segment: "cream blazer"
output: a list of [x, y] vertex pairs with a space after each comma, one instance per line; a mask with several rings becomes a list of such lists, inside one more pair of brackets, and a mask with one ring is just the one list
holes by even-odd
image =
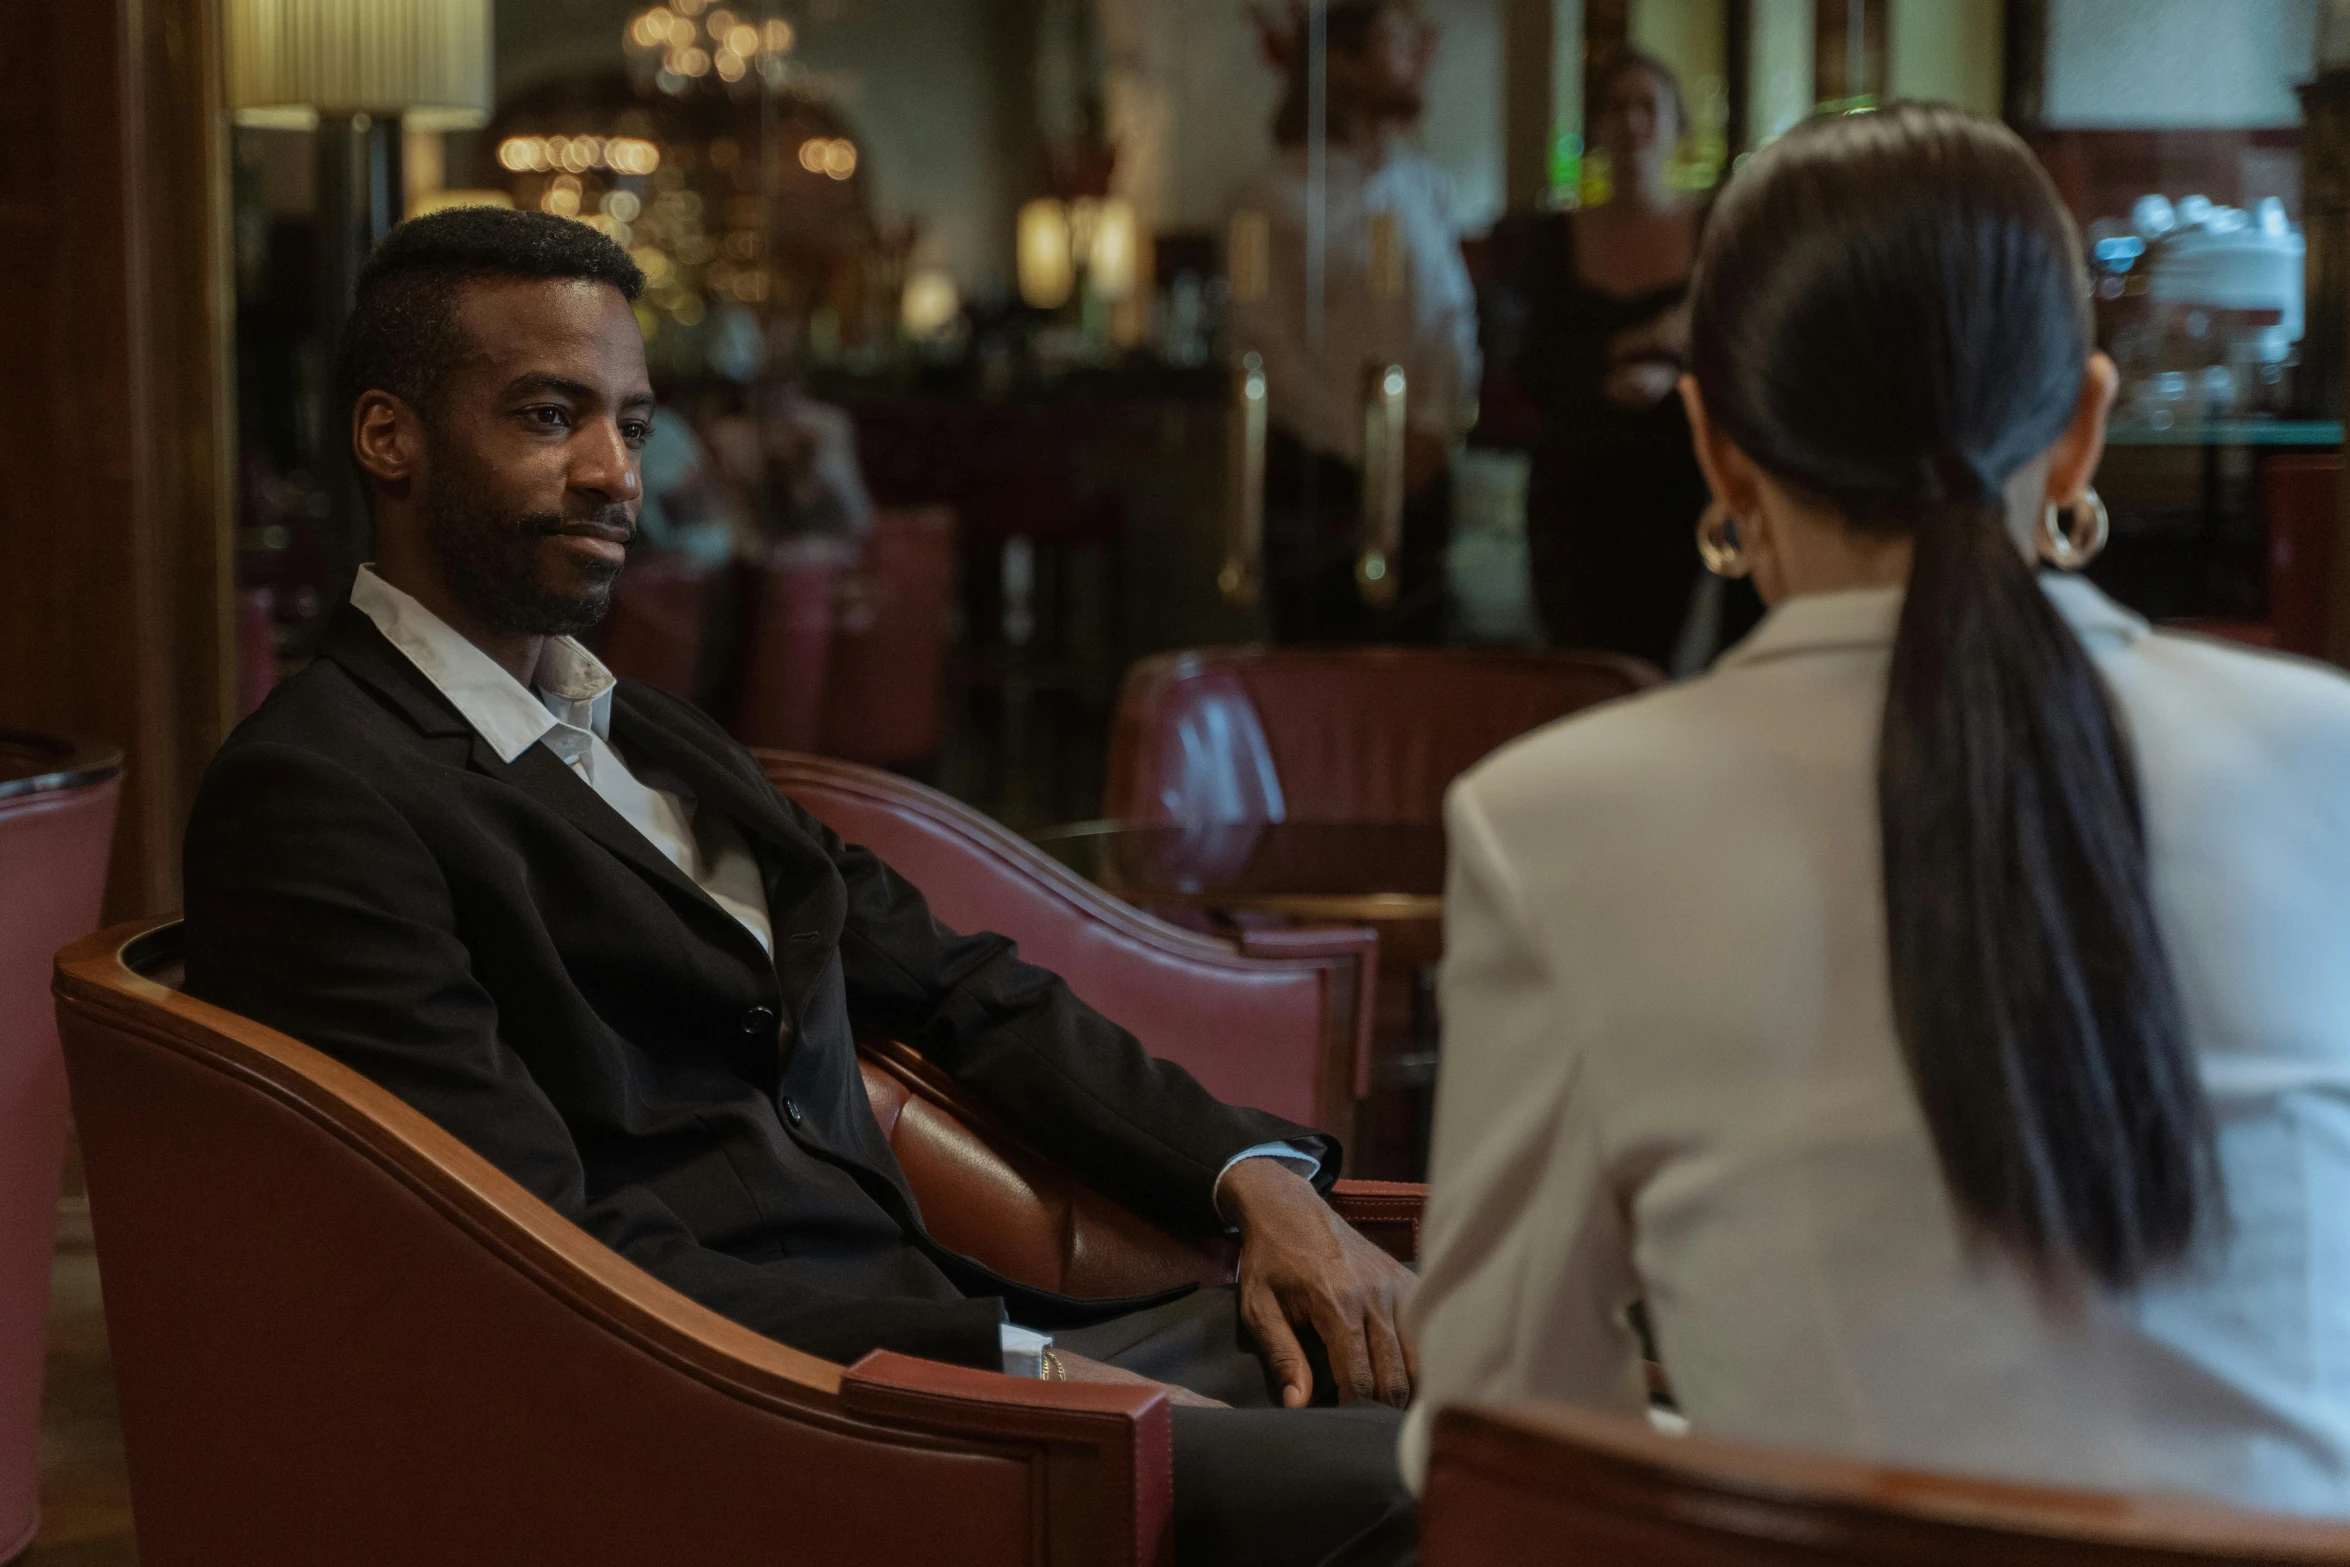
[[2077, 578], [2047, 585], [2114, 692], [2141, 771], [2156, 909], [2218, 1120], [2229, 1234], [2138, 1295], [2051, 1305], [2006, 1260], [1962, 1237], [1896, 1044], [1888, 997], [1874, 768], [1899, 590], [1862, 590], [1787, 601], [1707, 676], [1553, 725], [1496, 753], [1452, 789], [1442, 1048], [1422, 1281], [1409, 1308], [1423, 1379], [1402, 1443], [1406, 1479], [1421, 1483], [1431, 1410], [1453, 1401], [1547, 1398], [1636, 1413], [1646, 1402], [1626, 1305], [1645, 1299], [1680, 1406], [1698, 1432], [1897, 1464], [2096, 1488], [2190, 1492], [2272, 1509], [2350, 1515], [2350, 681], [2328, 668], [2151, 629]]

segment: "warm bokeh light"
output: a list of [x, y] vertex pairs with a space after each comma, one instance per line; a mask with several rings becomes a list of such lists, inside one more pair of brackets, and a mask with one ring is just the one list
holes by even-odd
[[762, 46], [765, 51], [772, 54], [784, 54], [791, 50], [795, 41], [794, 29], [787, 20], [776, 18], [766, 22], [763, 29]]
[[758, 29], [751, 25], [739, 23], [728, 30], [724, 40], [728, 48], [737, 54], [747, 58], [757, 53], [760, 46], [760, 34]]
[[638, 138], [614, 138], [606, 144], [605, 153], [608, 166], [615, 172], [633, 175], [649, 175], [659, 168], [661, 159], [660, 150], [654, 143]]
[[698, 46], [679, 51], [669, 60], [669, 67], [674, 74], [688, 78], [699, 78], [709, 73], [712, 63], [709, 55]]
[[628, 190], [610, 191], [602, 197], [599, 204], [601, 210], [619, 222], [632, 224], [642, 212], [642, 204], [640, 198]]
[[540, 137], [515, 135], [500, 142], [496, 155], [501, 166], [511, 171], [544, 173], [559, 169], [574, 174], [600, 168], [622, 174], [647, 175], [659, 167], [660, 151], [653, 143], [637, 138], [618, 137], [607, 140], [593, 135]]
[[834, 180], [844, 181], [853, 176], [857, 167], [858, 155], [855, 145], [846, 139], [833, 139], [825, 145], [823, 171]]
[[798, 149], [797, 158], [802, 167], [812, 173], [822, 173], [824, 166], [825, 142], [821, 139], [811, 139], [801, 143]]
[[1032, 199], [1020, 209], [1017, 222], [1017, 277], [1022, 300], [1033, 308], [1053, 311], [1066, 303], [1074, 289], [1074, 277], [1068, 208], [1056, 199], [1047, 197]]
[[715, 71], [722, 80], [729, 83], [741, 80], [748, 70], [747, 60], [731, 49], [720, 49], [714, 57]]
[[1139, 230], [1134, 207], [1123, 198], [1111, 197], [1098, 202], [1092, 213], [1090, 243], [1087, 247], [1089, 289], [1096, 295], [1112, 303], [1125, 299], [1133, 292], [1139, 277]]
[[941, 269], [929, 268], [915, 272], [907, 279], [901, 299], [901, 324], [908, 335], [920, 339], [936, 338], [954, 326], [961, 314], [961, 298], [952, 277]]
[[736, 14], [722, 6], [710, 11], [703, 21], [708, 34], [714, 44], [724, 44], [738, 21]]
[[631, 23], [630, 37], [639, 47], [650, 48], [658, 47], [668, 39], [674, 14], [665, 7], [657, 6], [639, 14]]
[[575, 181], [568, 187], [561, 183], [560, 179], [551, 184], [541, 198], [540, 207], [542, 211], [565, 217], [574, 217], [579, 214], [581, 202], [580, 191]]

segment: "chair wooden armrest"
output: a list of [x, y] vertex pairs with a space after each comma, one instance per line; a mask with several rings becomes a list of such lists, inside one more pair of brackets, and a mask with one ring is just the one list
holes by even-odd
[[1445, 1407], [1435, 1415], [1422, 1506], [1422, 1567], [1546, 1567], [1562, 1561], [1669, 1563], [1676, 1567], [1784, 1567], [1796, 1563], [1890, 1567], [2218, 1567], [2350, 1562], [2350, 1528], [2337, 1521], [2257, 1513], [2181, 1497], [2100, 1493], [1879, 1466], [1831, 1456], [1657, 1432], [1645, 1421], [1550, 1402]]
[[1420, 1224], [1426, 1196], [1425, 1184], [1361, 1180], [1339, 1180], [1328, 1195], [1331, 1204], [1346, 1221], [1400, 1261], [1410, 1264], [1418, 1261]]
[[899, 1430], [923, 1430], [961, 1439], [1000, 1440], [1008, 1435], [1043, 1445], [1044, 1525], [1051, 1535], [1048, 1560], [1152, 1561], [1159, 1543], [1170, 1538], [1172, 1513], [1171, 1426], [1165, 1394], [1155, 1386], [1120, 1383], [1045, 1382], [878, 1351], [849, 1366], [839, 1382], [842, 1407]]

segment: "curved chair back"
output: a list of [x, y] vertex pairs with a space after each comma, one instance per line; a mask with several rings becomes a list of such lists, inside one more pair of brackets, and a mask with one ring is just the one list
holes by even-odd
[[[817, 1561], [829, 1563], [1162, 1563], [1167, 1553], [1167, 1426], [1162, 1398], [1152, 1389], [1027, 1381], [879, 1353], [847, 1369], [787, 1349], [692, 1303], [609, 1251], [403, 1102], [315, 1050], [175, 991], [177, 924], [111, 930], [59, 957], [58, 1007], [86, 1159], [142, 1560], [150, 1567], [466, 1564]], [[1073, 1246], [1077, 1275], [1094, 1248], [1123, 1258], [1117, 1279], [1199, 1277], [1204, 1257], [1131, 1219], [1104, 1247]], [[1028, 1256], [1050, 1260], [1056, 1249], [1022, 1230], [1041, 1215], [1093, 1214], [1065, 1191], [1000, 1215]], [[951, 1142], [951, 1110], [930, 1100], [896, 1135]], [[974, 1184], [1012, 1191], [1047, 1187], [1034, 1165], [1026, 1176], [980, 1171]], [[920, 1075], [882, 1069], [913, 1098]]]
[[1104, 815], [1147, 824], [1262, 820], [1405, 822], [1440, 820], [1443, 791], [1453, 779], [1499, 745], [1550, 721], [1656, 684], [1663, 677], [1651, 665], [1611, 654], [1463, 649], [1234, 647], [1190, 650], [1140, 660], [1125, 678], [1113, 723]]
[[2073, 1492], [1910, 1471], [1656, 1432], [1645, 1423], [1552, 1404], [1447, 1408], [1436, 1417], [1422, 1511], [1424, 1567], [1545, 1567], [1563, 1561], [1669, 1563], [1676, 1567], [1795, 1567], [1801, 1563], [1877, 1567], [2221, 1567], [2225, 1564], [2350, 1563], [2350, 1526], [2252, 1513], [2179, 1499]]
[[1352, 1132], [1352, 1104], [1368, 1090], [1370, 1005], [1375, 981], [1376, 935], [1363, 929], [1245, 933], [1244, 947], [1168, 925], [1106, 894], [984, 816], [932, 789], [874, 769], [796, 753], [767, 751], [758, 754], [771, 782], [844, 839], [868, 847], [921, 890], [940, 919], [957, 929], [999, 931], [1019, 943], [1023, 956], [1062, 975], [1081, 998], [1137, 1035], [1150, 1053], [1186, 1066], [1215, 1095], [1340, 1133]]
[[0, 1561], [10, 1560], [31, 1541], [37, 1525], [36, 1449], [55, 1220], [67, 1126], [67, 1091], [53, 1014], [43, 997], [56, 950], [98, 923], [120, 790], [120, 752], [0, 731]]

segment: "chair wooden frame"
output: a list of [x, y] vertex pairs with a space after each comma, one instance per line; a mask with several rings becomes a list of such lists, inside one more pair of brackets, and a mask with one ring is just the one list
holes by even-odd
[[2072, 1491], [1874, 1466], [1836, 1458], [1656, 1432], [1648, 1423], [1554, 1403], [1447, 1407], [1435, 1418], [1423, 1505], [1423, 1567], [1523, 1567], [1571, 1558], [1670, 1567], [1792, 1567], [1796, 1564], [1869, 1564], [1880, 1567], [2246, 1567], [2254, 1564], [2350, 1563], [2350, 1525], [2239, 1510], [2182, 1498]]
[[[152, 1074], [172, 1062], [274, 1103], [393, 1183], [523, 1282], [532, 1314], [573, 1350], [590, 1343], [659, 1365], [651, 1378], [668, 1418], [705, 1418], [713, 1395], [786, 1454], [811, 1431], [896, 1453], [919, 1474], [928, 1456], [993, 1459], [1018, 1476], [997, 1514], [1028, 1519], [1026, 1538], [965, 1538], [968, 1561], [1150, 1565], [1169, 1561], [1169, 1426], [1163, 1395], [1149, 1387], [1036, 1382], [879, 1351], [846, 1368], [784, 1347], [689, 1300], [594, 1240], [443, 1129], [361, 1075], [283, 1034], [192, 998], [168, 984], [177, 960], [177, 921], [120, 925], [60, 953], [55, 986], [69, 1069], [84, 1113], [90, 1187], [144, 1560], [157, 1567], [235, 1559], [254, 1567], [319, 1559], [265, 1536], [264, 1519], [323, 1499], [285, 1496], [267, 1467], [172, 1451], [171, 1360], [157, 1349], [185, 1331], [156, 1276], [148, 1192], [118, 1186], [109, 1157], [109, 1110], [142, 1095]], [[342, 1477], [338, 1506], [373, 1501], [369, 1516], [407, 1518], [414, 1536], [338, 1542], [337, 1559], [350, 1564], [475, 1561], [482, 1544], [433, 1536], [434, 1523], [365, 1495], [372, 1477], [362, 1469]], [[1384, 1243], [1403, 1251], [1416, 1240], [1418, 1188], [1364, 1187], [1335, 1199]], [[909, 1053], [882, 1051], [868, 1062], [945, 1112], [957, 1113], [952, 1086]], [[871, 1554], [832, 1552], [832, 1562], [902, 1560], [907, 1526], [877, 1527]], [[779, 1541], [745, 1522], [739, 1560], [772, 1555]], [[576, 1498], [518, 1497], [513, 1508], [577, 1508]], [[110, 1219], [120, 1223], [133, 1255], [112, 1251]], [[571, 1561], [616, 1563], [631, 1558], [581, 1552], [575, 1541]], [[269, 1345], [239, 1347], [269, 1374]], [[969, 1491], [973, 1464], [951, 1463], [953, 1481]], [[1170, 1260], [1196, 1277], [1201, 1251]], [[383, 1429], [399, 1430], [397, 1408], [381, 1410]], [[763, 1454], [743, 1450], [739, 1462], [755, 1470]]]

